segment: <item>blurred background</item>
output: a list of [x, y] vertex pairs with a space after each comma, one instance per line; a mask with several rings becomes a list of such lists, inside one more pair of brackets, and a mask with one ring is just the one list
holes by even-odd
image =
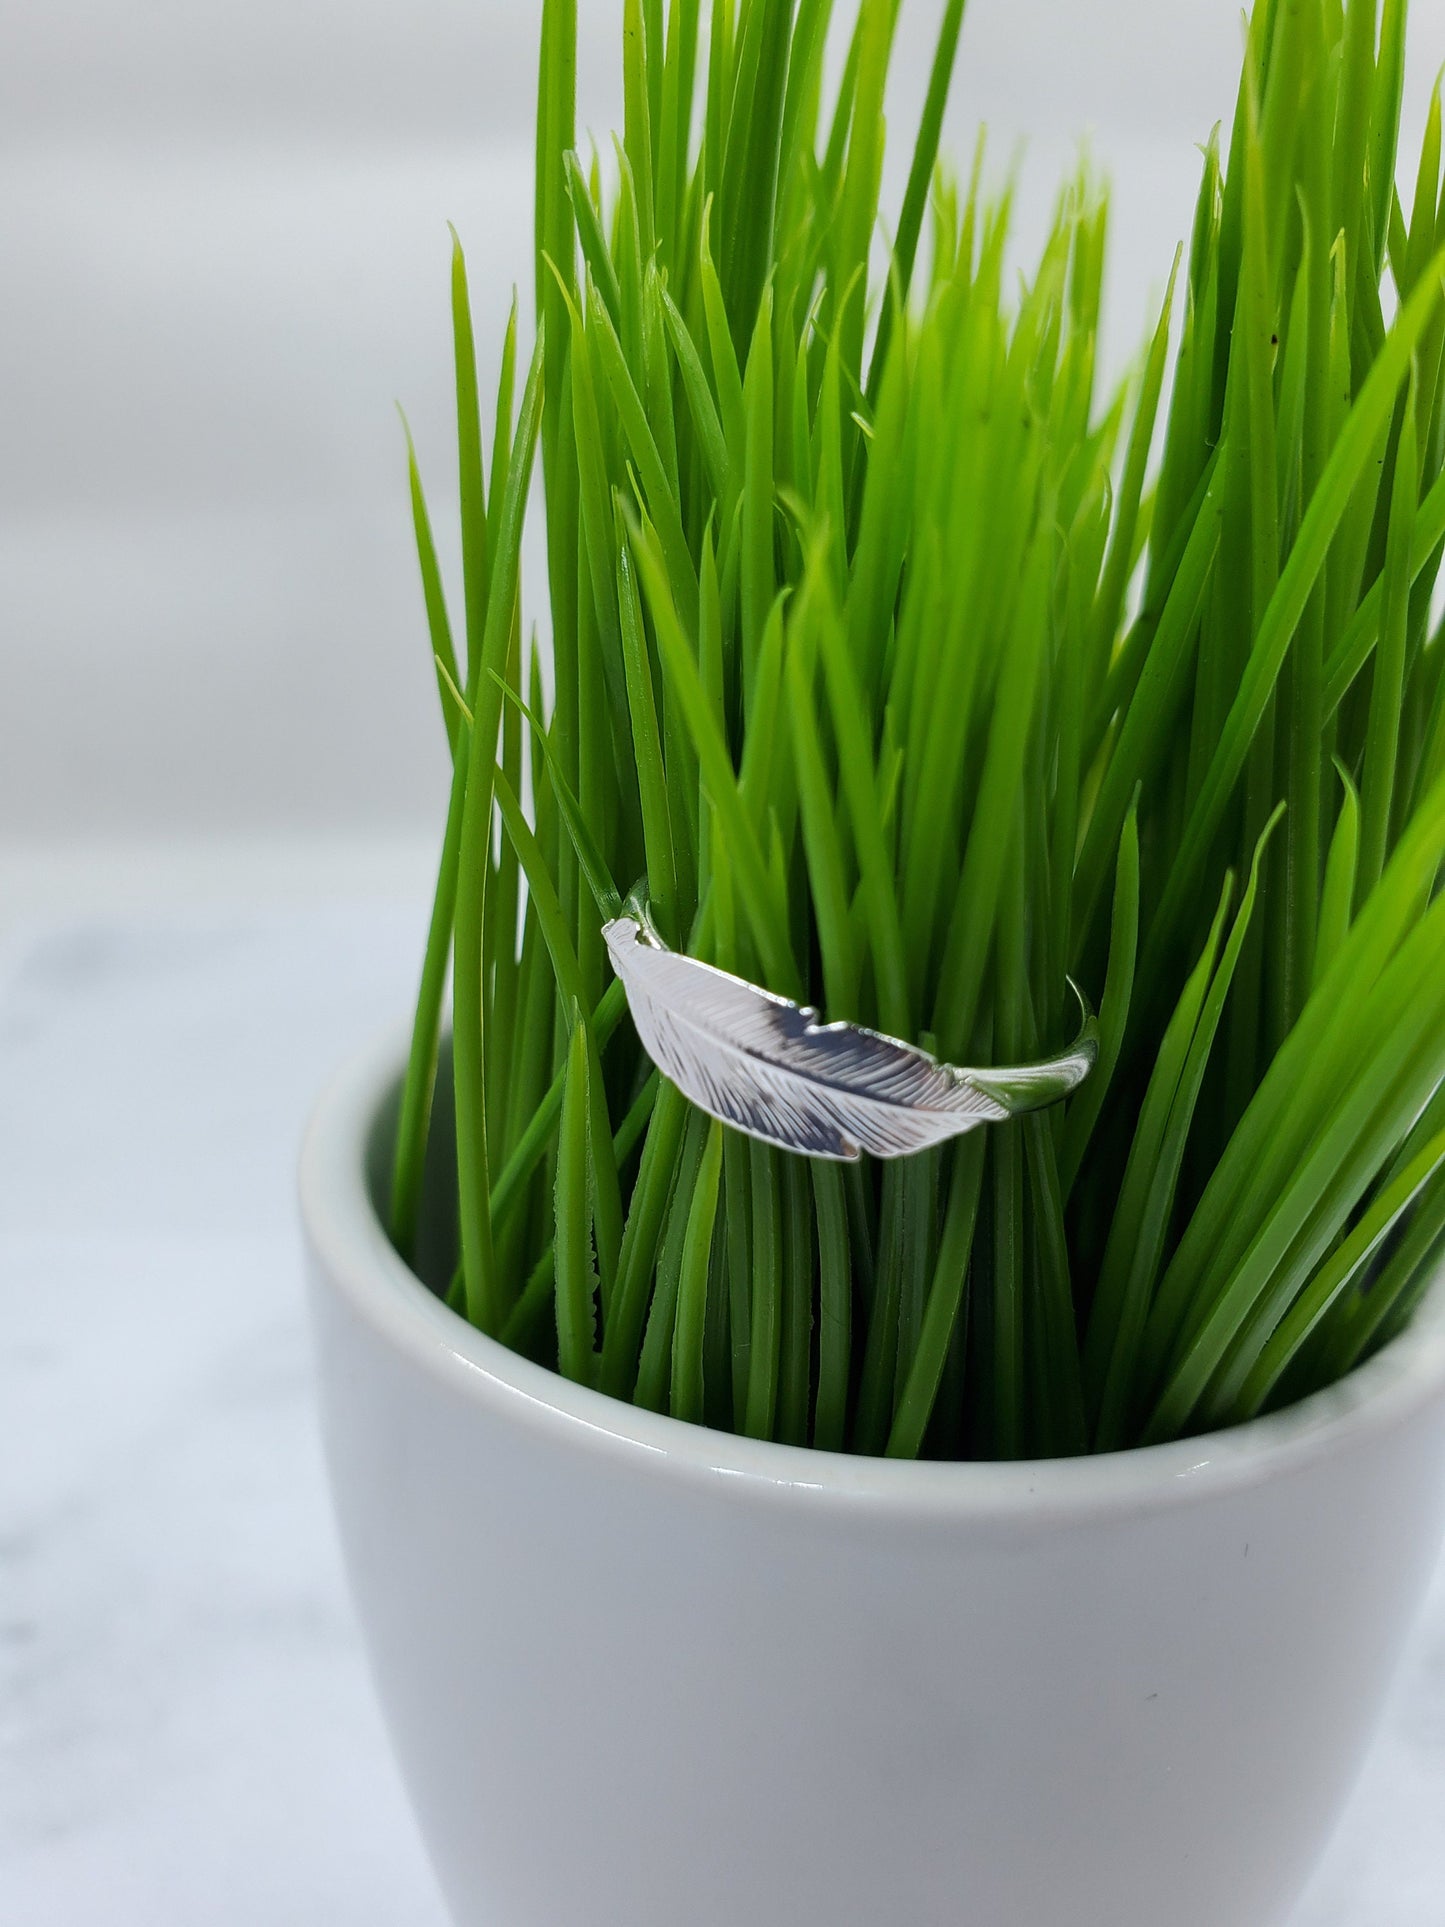
[[[494, 358], [514, 282], [530, 321], [531, 143], [537, 0], [124, 0], [5, 0], [0, 68], [0, 864], [12, 891], [59, 883], [86, 847], [205, 848], [208, 871], [263, 848], [294, 869], [310, 845], [324, 871], [359, 842], [408, 866], [439, 832], [444, 757], [425, 649], [394, 400], [409, 410], [441, 531], [452, 528], [447, 225], [454, 221], [468, 249], [483, 371]], [[1115, 368], [1138, 340], [1190, 215], [1200, 140], [1230, 111], [1242, 30], [1235, 0], [971, 0], [945, 149], [963, 169], [982, 120], [1000, 172], [1024, 143], [1019, 247], [1029, 254], [1060, 176], [1086, 142], [1115, 191], [1107, 346]], [[580, 123], [604, 137], [621, 113], [616, 0], [580, 0]], [[890, 119], [906, 131], [916, 118], [940, 8], [937, 0], [905, 0]], [[1445, 0], [1415, 0], [1405, 150], [1417, 144], [1426, 91], [1445, 46]], [[897, 206], [909, 135], [898, 138], [884, 204]]]

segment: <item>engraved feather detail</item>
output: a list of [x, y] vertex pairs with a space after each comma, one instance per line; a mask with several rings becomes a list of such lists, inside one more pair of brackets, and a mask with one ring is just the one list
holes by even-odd
[[852, 1162], [865, 1153], [882, 1160], [915, 1154], [978, 1127], [1050, 1105], [1068, 1095], [1090, 1073], [1098, 1054], [1097, 1024], [1081, 992], [1084, 1026], [1068, 1053], [1043, 1063], [979, 1071], [947, 1066], [917, 1047], [850, 1023], [821, 1024], [818, 1013], [668, 948], [638, 916], [626, 914], [607, 923], [602, 931], [643, 1046], [660, 1071], [705, 1113], [775, 1147], [821, 1159]]

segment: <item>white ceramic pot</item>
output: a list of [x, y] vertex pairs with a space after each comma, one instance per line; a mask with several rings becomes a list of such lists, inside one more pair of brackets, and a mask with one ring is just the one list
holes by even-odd
[[1070, 1462], [944, 1465], [855, 1460], [748, 1442], [632, 1409], [566, 1383], [469, 1329], [398, 1262], [373, 1211], [368, 1176], [401, 1058], [391, 1044], [343, 1075], [317, 1109], [301, 1164], [325, 1435], [351, 1582], [395, 1748], [441, 1883], [460, 1927], [1268, 1927], [1287, 1918], [1354, 1779], [1437, 1553], [1445, 1500], [1445, 1290], [1437, 1289], [1409, 1333], [1337, 1388], [1246, 1428], [1161, 1448]]

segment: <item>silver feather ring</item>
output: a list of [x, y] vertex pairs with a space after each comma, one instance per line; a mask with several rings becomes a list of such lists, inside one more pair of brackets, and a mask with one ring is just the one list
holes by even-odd
[[847, 1022], [821, 1023], [817, 1012], [668, 948], [652, 927], [643, 906], [630, 898], [627, 912], [604, 924], [603, 933], [642, 1044], [656, 1067], [705, 1113], [769, 1145], [815, 1158], [837, 1161], [910, 1156], [982, 1126], [1053, 1105], [1081, 1085], [1098, 1060], [1098, 1024], [1082, 992], [1072, 984], [1083, 1013], [1083, 1027], [1068, 1052], [1044, 1062], [984, 1070], [945, 1065], [917, 1046]]

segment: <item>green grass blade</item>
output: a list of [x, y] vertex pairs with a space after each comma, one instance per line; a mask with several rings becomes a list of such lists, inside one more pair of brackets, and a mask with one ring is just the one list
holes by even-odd
[[1413, 380], [1407, 393], [1396, 459], [1384, 574], [1384, 596], [1381, 635], [1374, 662], [1361, 797], [1361, 816], [1357, 879], [1357, 896], [1366, 897], [1380, 876], [1387, 853], [1400, 749], [1399, 736], [1406, 669], [1407, 629], [1410, 611], [1411, 542], [1417, 507], [1418, 457], [1416, 434], [1416, 389]]
[[463, 808], [467, 779], [467, 737], [462, 736], [454, 763], [447, 819], [416, 1004], [393, 1157], [388, 1224], [392, 1242], [404, 1259], [414, 1255], [437, 1068], [443, 1003], [452, 943]]
[[694, 1110], [686, 1118], [674, 1185], [668, 1202], [666, 1226], [657, 1259], [657, 1271], [633, 1393], [634, 1403], [660, 1413], [668, 1408], [675, 1327], [688, 1225], [710, 1121]]
[[1086, 930], [1118, 847], [1123, 825], [1139, 783], [1154, 772], [1173, 737], [1173, 724], [1185, 695], [1194, 629], [1219, 548], [1221, 519], [1228, 469], [1221, 461], [1198, 512], [1167, 597], [1089, 818], [1074, 878], [1074, 929]]
[[702, 1422], [704, 1407], [704, 1335], [706, 1327], [709, 1268], [719, 1195], [722, 1158], [722, 1126], [715, 1121], [710, 1126], [688, 1214], [681, 1261], [673, 1350], [671, 1409], [673, 1416], [695, 1424]]
[[616, 593], [621, 617], [621, 635], [646, 851], [648, 887], [659, 929], [672, 942], [680, 940], [678, 890], [668, 786], [655, 702], [651, 668], [642, 623], [642, 613], [631, 557], [619, 516]]
[[962, 1313], [985, 1166], [986, 1140], [982, 1132], [966, 1138], [957, 1149], [948, 1190], [948, 1201], [922, 1326], [888, 1438], [887, 1456], [909, 1458], [918, 1457], [942, 1382], [950, 1343]]
[[1350, 1314], [1330, 1330], [1327, 1377], [1344, 1376], [1385, 1339], [1393, 1335], [1422, 1295], [1435, 1284], [1445, 1257], [1445, 1182], [1437, 1176], [1388, 1262], [1364, 1292], [1356, 1296], [1347, 1307]]
[[1350, 928], [1357, 891], [1360, 809], [1358, 792], [1343, 767], [1337, 765], [1345, 793], [1330, 845], [1320, 903], [1316, 947], [1313, 965], [1313, 985], [1317, 987], [1339, 954]]
[[798, 971], [788, 948], [787, 921], [750, 818], [742, 800], [728, 748], [675, 609], [665, 561], [641, 529], [634, 532], [634, 548], [641, 578], [647, 591], [665, 676], [681, 707], [714, 808], [724, 828], [732, 860], [737, 867], [754, 934], [771, 984], [786, 996], [798, 982]]
[[753, 1235], [750, 1360], [748, 1399], [742, 1428], [747, 1437], [766, 1438], [773, 1436], [777, 1401], [780, 1354], [784, 1260], [781, 1209], [779, 1154], [755, 1142], [749, 1145]]
[[844, 1183], [836, 1166], [815, 1160], [811, 1168], [816, 1216], [820, 1274], [818, 1326], [819, 1355], [812, 1444], [819, 1450], [841, 1452], [845, 1447], [851, 1358], [852, 1296], [853, 1291], [850, 1237]]
[[562, 1115], [556, 1186], [555, 1243], [556, 1303], [559, 1369], [576, 1383], [589, 1384], [593, 1376], [595, 1341], [592, 1304], [597, 1280], [593, 1269], [588, 1202], [589, 1054], [583, 1019], [578, 1011], [574, 1021]]
[[504, 669], [519, 581], [522, 519], [540, 424], [544, 341], [539, 341], [524, 394], [503, 497], [498, 507], [485, 627], [467, 693], [474, 715], [459, 838], [458, 881], [454, 921], [454, 1073], [462, 1255], [468, 1317], [482, 1330], [494, 1333], [506, 1308], [507, 1292], [494, 1267], [485, 1111], [483, 922], [493, 816], [493, 780], [501, 695], [496, 679]]
[[461, 672], [458, 667], [431, 526], [410, 427], [403, 412], [401, 418], [407, 446], [408, 476], [414, 529], [431, 649], [437, 670], [438, 690], [451, 754], [456, 752], [457, 718], [449, 694], [460, 689]]
[[1242, 1421], [1258, 1414], [1296, 1357], [1334, 1305], [1383, 1245], [1403, 1215], [1415, 1204], [1445, 1163], [1445, 1134], [1438, 1133], [1380, 1195], [1295, 1302], [1286, 1317], [1274, 1328], [1240, 1389], [1235, 1407]]
[[1146, 951], [1146, 974], [1153, 975], [1199, 882], [1200, 873], [1272, 692], [1281, 666], [1340, 521], [1404, 379], [1415, 346], [1441, 295], [1439, 259], [1425, 282], [1403, 310], [1348, 417], [1264, 615], [1239, 690], [1174, 861]]
[[867, 390], [876, 397], [898, 309], [909, 293], [923, 218], [934, 181], [941, 132], [955, 65], [966, 0], [946, 0], [892, 255], [892, 269], [875, 339]]
[[619, 1399], [629, 1396], [638, 1379], [639, 1355], [662, 1232], [683, 1149], [684, 1130], [691, 1113], [686, 1100], [672, 1083], [662, 1082], [645, 1143], [625, 1227], [619, 1261], [618, 1283], [611, 1314], [605, 1322], [599, 1382], [602, 1390]]
[[1093, 1072], [1071, 1102], [1066, 1116], [1060, 1159], [1060, 1182], [1065, 1199], [1072, 1191], [1110, 1089], [1124, 1043], [1133, 990], [1138, 937], [1140, 874], [1137, 809], [1131, 809], [1119, 842], [1107, 967], [1099, 1017], [1099, 1055]]
[[726, 494], [729, 484], [729, 455], [721, 421], [699, 352], [680, 310], [664, 289], [663, 311], [708, 477], [714, 495], [720, 498]]
[[811, 1351], [815, 1289], [815, 1258], [813, 1213], [807, 1161], [789, 1155], [783, 1162], [784, 1269], [780, 1335], [777, 1415], [774, 1434], [782, 1444], [807, 1445], [811, 1397]]
[[[569, 933], [567, 919], [541, 849], [506, 778], [499, 769], [494, 776], [496, 796], [506, 834], [516, 851], [556, 975], [559, 993], [575, 1013], [587, 1010], [586, 982]], [[589, 1128], [595, 1149], [588, 1167], [596, 1194], [595, 1225], [605, 1304], [609, 1303], [617, 1272], [624, 1223], [617, 1172], [610, 1156], [611, 1135], [597, 1044], [584, 1020], [574, 1017], [574, 1026], [581, 1021], [584, 1037], [593, 1056], [589, 1086]]]
[[465, 259], [459, 238], [453, 229], [452, 295], [465, 621], [467, 648], [467, 683], [470, 688], [480, 659], [490, 586], [489, 538], [474, 338]]

